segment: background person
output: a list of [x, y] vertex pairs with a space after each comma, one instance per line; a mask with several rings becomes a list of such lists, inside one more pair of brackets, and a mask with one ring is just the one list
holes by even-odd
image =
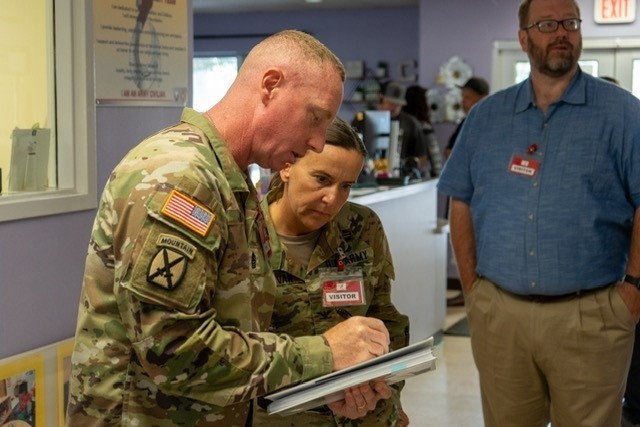
[[[278, 285], [271, 327], [273, 332], [296, 336], [321, 335], [350, 316], [369, 316], [382, 320], [389, 331], [392, 350], [409, 344], [409, 318], [399, 313], [391, 301], [391, 281], [394, 277], [392, 258], [381, 221], [370, 208], [347, 201], [351, 186], [356, 182], [366, 156], [366, 149], [353, 129], [343, 120], [336, 118], [328, 128], [325, 148], [321, 153], [309, 152], [294, 164], [289, 164], [273, 177], [269, 191], [262, 202], [273, 250], [271, 265], [276, 274]], [[406, 425], [406, 415], [402, 412], [399, 391], [402, 384], [396, 384], [390, 388], [383, 382], [377, 382], [374, 389], [380, 389], [377, 399], [370, 394], [366, 401], [360, 397], [357, 388], [353, 391], [356, 404], [347, 409], [348, 402], [336, 402], [325, 407], [290, 416], [268, 415], [264, 411], [256, 416], [256, 426], [312, 426], [349, 425], [348, 418], [357, 419], [357, 425], [382, 426]], [[335, 273], [341, 264], [344, 268], [339, 275], [343, 277], [356, 271], [361, 273], [362, 285], [347, 289], [349, 294], [355, 293], [357, 298], [340, 305], [332, 305], [326, 297], [336, 292], [330, 285], [325, 272], [328, 267]]]
[[427, 88], [417, 85], [412, 85], [407, 88], [405, 96], [406, 104], [402, 107], [402, 111], [413, 116], [418, 120], [422, 127], [423, 136], [427, 149], [427, 160], [428, 168], [426, 164], [424, 169], [427, 170], [426, 175], [432, 178], [438, 177], [442, 169], [442, 153], [431, 122], [429, 105], [427, 101]]
[[[462, 96], [462, 108], [466, 117], [469, 113], [472, 107], [489, 94], [489, 84], [482, 77], [473, 76], [466, 81], [464, 85], [460, 87]], [[445, 149], [445, 158], [449, 157], [454, 146], [457, 138], [464, 123], [465, 119], [463, 118], [458, 124], [452, 135], [450, 136], [447, 147]]]
[[243, 426], [251, 423], [252, 401], [256, 396], [352, 365], [388, 351], [388, 333], [381, 320], [355, 316], [317, 336], [293, 338], [268, 332], [276, 289], [275, 278], [266, 260], [271, 251], [257, 194], [246, 172], [249, 164], [278, 169], [295, 162], [309, 150], [322, 151], [326, 130], [338, 111], [343, 92], [344, 68], [338, 59], [320, 42], [304, 32], [287, 30], [266, 38], [250, 51], [225, 97], [203, 115], [185, 108], [180, 123], [152, 135], [128, 153], [112, 173], [101, 198], [90, 241], [81, 296], [72, 365], [67, 424], [71, 426], [106, 425], [175, 426]]
[[401, 133], [400, 141], [402, 145], [401, 150], [401, 164], [411, 164], [416, 163], [413, 159], [417, 159], [417, 166], [422, 177], [428, 176], [426, 169], [428, 154], [428, 150], [427, 145], [423, 136], [422, 127], [419, 121], [412, 115], [401, 110], [407, 103], [405, 97], [406, 87], [397, 82], [392, 81], [381, 84], [381, 95], [378, 110], [389, 111], [391, 116], [391, 121], [395, 120], [399, 122], [399, 126]]
[[621, 420], [621, 404], [633, 343], [633, 335], [640, 313], [640, 210], [640, 121], [640, 102], [627, 91], [582, 72], [578, 66], [582, 43], [580, 9], [574, 0], [523, 0], [519, 10], [519, 41], [531, 64], [531, 74], [525, 81], [488, 97], [471, 110], [439, 181], [439, 190], [452, 197], [450, 220], [451, 236], [463, 287], [474, 359], [479, 372], [485, 426], [544, 426], [550, 420], [553, 426], [618, 426]]

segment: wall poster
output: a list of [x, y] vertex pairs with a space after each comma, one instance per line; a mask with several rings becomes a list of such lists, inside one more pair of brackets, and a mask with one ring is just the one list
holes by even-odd
[[10, 425], [26, 427], [45, 427], [44, 410], [45, 405], [44, 380], [44, 362], [41, 354], [35, 354], [4, 363], [0, 363], [0, 425]]
[[182, 106], [186, 105], [188, 94], [189, 47], [188, 12], [188, 2], [181, 0], [94, 0], [94, 51], [96, 103], [100, 105], [129, 105]]

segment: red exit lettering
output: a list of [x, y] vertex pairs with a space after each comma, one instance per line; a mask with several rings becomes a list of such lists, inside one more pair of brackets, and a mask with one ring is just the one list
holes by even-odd
[[608, 19], [623, 18], [628, 17], [630, 12], [629, 5], [629, 0], [602, 0], [602, 6], [601, 15], [604, 19]]
[[594, 19], [597, 24], [609, 24], [630, 23], [635, 21], [636, 17], [636, 0], [594, 0]]

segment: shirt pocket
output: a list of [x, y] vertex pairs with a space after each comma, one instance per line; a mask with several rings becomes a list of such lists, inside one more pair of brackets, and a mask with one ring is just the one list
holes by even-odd
[[600, 197], [607, 198], [617, 198], [620, 185], [617, 160], [608, 141], [586, 136], [581, 138], [573, 138], [560, 153], [559, 160], [560, 164], [555, 164], [554, 167], [561, 171], [561, 175], [557, 178], [564, 191], [568, 193], [580, 191]]

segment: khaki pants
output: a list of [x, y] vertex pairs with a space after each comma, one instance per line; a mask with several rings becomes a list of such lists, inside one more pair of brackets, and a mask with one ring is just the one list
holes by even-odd
[[480, 277], [465, 297], [473, 354], [479, 373], [485, 426], [511, 427], [546, 426], [550, 419], [554, 427], [620, 426], [621, 405], [634, 339], [635, 322], [615, 286], [581, 296], [550, 302], [532, 302], [501, 290], [488, 280]]

